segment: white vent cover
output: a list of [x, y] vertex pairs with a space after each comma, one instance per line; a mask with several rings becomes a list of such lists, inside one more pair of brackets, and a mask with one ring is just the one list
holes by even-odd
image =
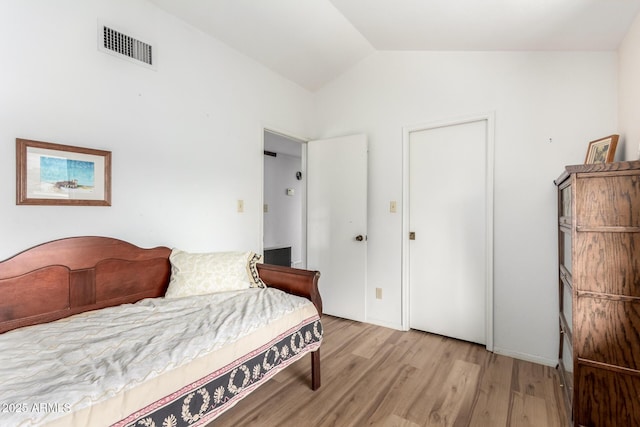
[[98, 48], [102, 51], [153, 69], [156, 69], [155, 62], [154, 50], [152, 45], [116, 30], [109, 26], [99, 23], [98, 26]]

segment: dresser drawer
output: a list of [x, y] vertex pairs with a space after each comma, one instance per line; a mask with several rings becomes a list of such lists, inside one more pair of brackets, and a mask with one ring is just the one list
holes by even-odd
[[570, 222], [570, 217], [571, 219], [572, 214], [571, 210], [572, 202], [571, 186], [567, 185], [560, 189], [560, 209], [559, 213], [561, 218], [567, 218], [567, 222]]
[[579, 426], [615, 427], [640, 426], [640, 401], [637, 397], [640, 390], [640, 377], [634, 375], [620, 374], [589, 366], [579, 365], [576, 374], [576, 384], [577, 392], [576, 397], [580, 403], [575, 405], [574, 417]]
[[573, 369], [574, 371], [573, 362], [573, 354], [570, 341], [567, 334], [562, 334], [561, 343], [559, 365], [562, 385], [564, 390], [568, 405], [572, 407], [573, 394], [574, 380]]
[[581, 291], [601, 292], [607, 294], [640, 297], [640, 280], [638, 276], [640, 269], [640, 233], [618, 233], [578, 232], [575, 237], [574, 248], [575, 259], [573, 261], [575, 270], [572, 275], [574, 289]]
[[640, 180], [639, 175], [628, 175], [609, 176], [595, 177], [591, 176], [588, 180], [577, 178], [575, 195], [576, 211], [576, 226], [581, 227], [613, 226], [618, 227], [640, 227]]
[[573, 299], [572, 290], [569, 284], [563, 281], [562, 290], [562, 300], [561, 311], [560, 313], [563, 317], [567, 327], [569, 333], [573, 333]]
[[620, 300], [579, 295], [577, 299], [574, 321], [574, 351], [583, 359], [640, 371], [640, 333], [634, 325], [640, 325], [640, 301]]

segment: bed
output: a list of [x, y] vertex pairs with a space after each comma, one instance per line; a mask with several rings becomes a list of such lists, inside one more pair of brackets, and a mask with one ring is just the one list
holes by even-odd
[[89, 425], [168, 427], [203, 425], [210, 422], [278, 372], [307, 354], [311, 355], [311, 389], [320, 388], [320, 346], [322, 339], [322, 303], [318, 289], [319, 272], [255, 263], [258, 278], [266, 287], [170, 298], [167, 289], [173, 281], [171, 256], [173, 251], [166, 247], [144, 249], [123, 241], [106, 237], [73, 237], [40, 244], [0, 263], [0, 425], [47, 425], [56, 426]]

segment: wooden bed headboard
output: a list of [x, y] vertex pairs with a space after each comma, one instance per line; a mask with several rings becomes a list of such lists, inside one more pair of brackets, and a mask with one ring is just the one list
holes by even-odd
[[[83, 312], [128, 303], [133, 303], [145, 298], [164, 297], [169, 282], [171, 270], [169, 259], [172, 250], [167, 247], [145, 249], [121, 240], [105, 237], [73, 237], [53, 241], [30, 248], [0, 263], [0, 333], [25, 326], [49, 322]], [[322, 314], [322, 301], [318, 288], [319, 272], [265, 264], [257, 264], [258, 273], [267, 286], [307, 298], [313, 302], [320, 314]]]
[[120, 240], [106, 237], [72, 237], [45, 243], [22, 252], [0, 263], [0, 333], [24, 326], [52, 321], [86, 311], [138, 301], [144, 298], [164, 296], [170, 277], [169, 256], [172, 250], [167, 247], [144, 249]]

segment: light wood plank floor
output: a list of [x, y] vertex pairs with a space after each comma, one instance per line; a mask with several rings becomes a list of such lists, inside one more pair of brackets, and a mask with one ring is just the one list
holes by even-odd
[[322, 387], [314, 393], [310, 388], [310, 357], [306, 356], [276, 376], [209, 425], [209, 427], [242, 426], [381, 426], [387, 427], [446, 426], [482, 426], [563, 427], [568, 425], [557, 372], [552, 368], [487, 352], [483, 346], [418, 331], [404, 332], [323, 315], [324, 339], [321, 349], [322, 371]]

